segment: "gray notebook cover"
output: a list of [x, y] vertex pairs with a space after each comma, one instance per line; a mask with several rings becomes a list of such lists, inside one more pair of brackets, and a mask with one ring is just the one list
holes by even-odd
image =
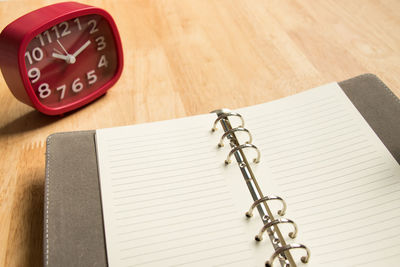
[[[94, 131], [85, 131], [83, 132], [74, 132], [58, 133], [50, 135], [47, 140], [46, 164], [45, 199], [44, 208], [44, 266], [107, 266], [107, 261], [100, 192], [95, 145]], [[372, 74], [366, 74], [338, 83], [350, 99], [398, 162], [400, 162], [400, 143], [398, 138], [400, 134], [400, 104], [399, 100], [382, 81]]]

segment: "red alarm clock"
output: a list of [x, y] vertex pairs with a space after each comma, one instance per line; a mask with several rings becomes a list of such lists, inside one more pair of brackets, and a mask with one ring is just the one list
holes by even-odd
[[111, 16], [103, 9], [73, 2], [65, 2], [44, 7], [22, 16], [7, 26], [0, 35], [0, 65], [3, 76], [8, 86], [16, 98], [25, 103], [48, 115], [62, 114], [80, 107], [94, 100], [104, 94], [120, 77], [123, 65], [123, 58], [121, 40], [115, 23]]

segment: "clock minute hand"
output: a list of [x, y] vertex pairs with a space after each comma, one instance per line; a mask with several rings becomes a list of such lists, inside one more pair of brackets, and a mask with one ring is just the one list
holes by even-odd
[[89, 40], [84, 44], [77, 50], [71, 55], [74, 57], [76, 57], [91, 44], [91, 41]]

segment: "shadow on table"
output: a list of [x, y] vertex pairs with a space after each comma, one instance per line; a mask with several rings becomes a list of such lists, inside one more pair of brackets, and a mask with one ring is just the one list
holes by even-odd
[[26, 179], [25, 183], [20, 183], [19, 185], [20, 189], [16, 189], [19, 191], [15, 196], [13, 204], [12, 215], [10, 225], [10, 233], [8, 241], [6, 260], [7, 266], [43, 266], [43, 211], [44, 189], [44, 184], [42, 179], [35, 179], [33, 180], [27, 177], [19, 177], [18, 179], [22, 181]]
[[62, 116], [48, 116], [40, 113], [40, 112], [34, 110], [18, 118], [5, 124], [5, 125], [0, 127], [0, 135], [11, 135], [19, 133], [27, 132], [33, 130], [46, 126], [59, 120], [63, 118]]

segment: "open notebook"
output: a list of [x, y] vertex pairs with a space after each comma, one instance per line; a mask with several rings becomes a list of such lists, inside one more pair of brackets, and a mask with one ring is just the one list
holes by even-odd
[[[215, 132], [210, 131], [217, 116], [209, 114], [167, 121], [107, 129], [96, 130], [96, 142], [108, 261], [111, 266], [263, 266], [276, 249], [294, 243], [304, 244], [312, 253], [307, 266], [395, 266], [400, 260], [400, 167], [339, 86], [333, 83], [272, 102], [236, 110], [244, 120], [244, 125], [237, 114], [219, 112]], [[276, 213], [282, 209], [283, 201], [266, 201], [256, 208], [253, 218], [246, 218], [245, 213], [260, 196], [244, 178], [251, 178], [252, 172], [264, 197], [276, 195], [287, 201], [287, 212], [283, 217]], [[308, 254], [304, 248], [283, 251], [273, 264], [278, 266], [292, 260], [299, 264], [301, 257]], [[263, 225], [272, 222], [273, 227], [266, 230], [258, 243], [254, 238]], [[224, 132], [236, 127], [246, 128], [227, 135], [221, 148], [217, 146]], [[224, 164], [231, 150], [232, 164]], [[255, 147], [249, 144], [255, 145], [261, 153], [260, 162], [256, 163], [258, 155]], [[289, 234], [298, 236], [293, 240]], [[242, 149], [234, 149], [243, 144]]]
[[[400, 194], [399, 166], [393, 157], [400, 163], [400, 102], [379, 79], [369, 73], [342, 82], [313, 89], [284, 99], [233, 111], [240, 113], [249, 132], [236, 129], [233, 135], [225, 134], [222, 148], [216, 147], [225, 132], [242, 124], [239, 116], [220, 117], [216, 125], [217, 130], [212, 133], [211, 129], [219, 114], [214, 113], [168, 121], [93, 131], [59, 133], [51, 135], [47, 140], [44, 234], [44, 266], [221, 266], [262, 266], [280, 246], [304, 245], [312, 252], [308, 264], [301, 263], [300, 258], [308, 254], [301, 248], [286, 251], [274, 261], [274, 266], [283, 266], [287, 260], [300, 266], [383, 266], [399, 262]], [[255, 207], [251, 219], [244, 216], [251, 204], [262, 196], [280, 196], [287, 204], [286, 215], [278, 215], [284, 204], [281, 200], [270, 200]], [[260, 149], [260, 163], [254, 163], [252, 158], [257, 158], [257, 150], [249, 144], [231, 154], [231, 164], [224, 163], [233, 147], [248, 142]], [[284, 217], [292, 221], [283, 220], [267, 229], [258, 243], [254, 238], [264, 225]], [[287, 235], [295, 231], [293, 222], [297, 223], [298, 233], [294, 240]], [[257, 182], [248, 180], [253, 175]]]

